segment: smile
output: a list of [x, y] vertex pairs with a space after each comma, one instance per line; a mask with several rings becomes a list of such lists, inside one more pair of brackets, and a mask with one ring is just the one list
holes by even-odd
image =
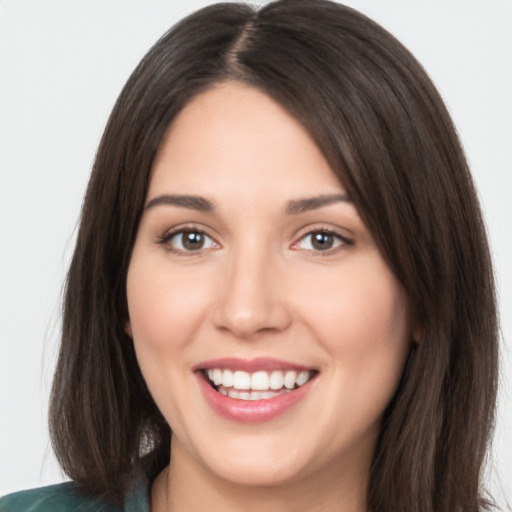
[[314, 376], [316, 372], [312, 370], [304, 370], [300, 371], [290, 370], [284, 371], [280, 370], [268, 371], [262, 370], [251, 373], [241, 370], [236, 370], [217, 368], [212, 368], [204, 371], [204, 375], [211, 386], [223, 395], [232, 398], [242, 400], [266, 400], [287, 393], [304, 385]]
[[227, 420], [251, 424], [269, 421], [281, 415], [303, 401], [319, 375], [319, 370], [288, 362], [276, 360], [271, 358], [259, 358], [251, 360], [246, 360], [235, 358], [225, 358], [202, 363], [194, 368], [199, 387], [206, 401], [214, 412]]

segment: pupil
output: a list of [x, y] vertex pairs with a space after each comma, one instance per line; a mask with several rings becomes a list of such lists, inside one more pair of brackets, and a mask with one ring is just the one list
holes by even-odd
[[184, 232], [182, 242], [184, 248], [190, 250], [197, 250], [201, 249], [204, 243], [204, 235], [200, 233], [194, 232]]
[[315, 249], [322, 250], [327, 250], [332, 248], [334, 239], [332, 234], [319, 232], [312, 235], [313, 237], [312, 244]]

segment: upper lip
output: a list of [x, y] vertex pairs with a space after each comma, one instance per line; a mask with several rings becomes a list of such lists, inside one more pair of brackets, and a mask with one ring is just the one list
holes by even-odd
[[228, 369], [234, 371], [238, 370], [250, 373], [258, 371], [270, 371], [279, 370], [283, 371], [294, 370], [300, 371], [313, 370], [314, 368], [288, 361], [265, 357], [245, 359], [229, 357], [210, 360], [202, 362], [193, 368], [194, 371], [206, 370], [215, 368]]

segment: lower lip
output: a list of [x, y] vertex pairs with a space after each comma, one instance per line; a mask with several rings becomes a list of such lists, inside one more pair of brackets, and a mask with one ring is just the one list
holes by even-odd
[[201, 372], [197, 372], [197, 376], [201, 390], [207, 401], [214, 411], [221, 416], [229, 420], [243, 423], [252, 424], [265, 422], [273, 419], [282, 414], [302, 400], [310, 389], [313, 379], [295, 390], [268, 399], [256, 400], [247, 400], [235, 399], [224, 395], [216, 391], [205, 379]]

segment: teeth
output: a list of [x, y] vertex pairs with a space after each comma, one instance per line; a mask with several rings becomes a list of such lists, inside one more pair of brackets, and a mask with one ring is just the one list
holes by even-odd
[[277, 389], [281, 389], [284, 385], [284, 379], [283, 372], [279, 371], [274, 371], [270, 376], [270, 388], [275, 390]]
[[251, 389], [256, 390], [267, 390], [269, 387], [269, 376], [267, 372], [263, 371], [255, 372], [251, 377]]
[[296, 378], [296, 382], [299, 387], [306, 383], [309, 379], [310, 378], [309, 373], [308, 371], [303, 371], [299, 373]]
[[262, 392], [260, 393], [261, 397], [261, 399], [266, 399], [271, 398], [275, 396], [277, 396], [281, 393], [276, 393], [269, 391], [265, 391], [267, 392]]
[[235, 371], [233, 378], [233, 387], [240, 390], [249, 390], [251, 387], [251, 377], [249, 373], [241, 371]]
[[[315, 373], [311, 371], [303, 371], [299, 372], [291, 370], [287, 371], [258, 371], [251, 374], [244, 371], [232, 371], [227, 369], [213, 368], [206, 372], [209, 379], [221, 392], [227, 390], [227, 395], [233, 398], [238, 398], [248, 400], [257, 400], [274, 396], [281, 393], [274, 393], [278, 390], [292, 390], [303, 385], [309, 381]], [[239, 396], [241, 392], [243, 396]]]
[[284, 393], [288, 393], [292, 390], [286, 389], [283, 391], [278, 392], [274, 392], [242, 391], [238, 391], [234, 389], [226, 389], [222, 387], [219, 388], [219, 392], [224, 395], [237, 399], [250, 401], [266, 399], [278, 396]]
[[221, 374], [222, 375], [222, 379], [220, 383], [218, 384], [221, 384], [226, 387], [232, 387], [234, 383], [234, 376], [232, 371], [228, 370], [224, 370]]
[[295, 371], [289, 371], [285, 373], [284, 383], [285, 387], [289, 389], [293, 389], [295, 387], [295, 383], [297, 374]]

